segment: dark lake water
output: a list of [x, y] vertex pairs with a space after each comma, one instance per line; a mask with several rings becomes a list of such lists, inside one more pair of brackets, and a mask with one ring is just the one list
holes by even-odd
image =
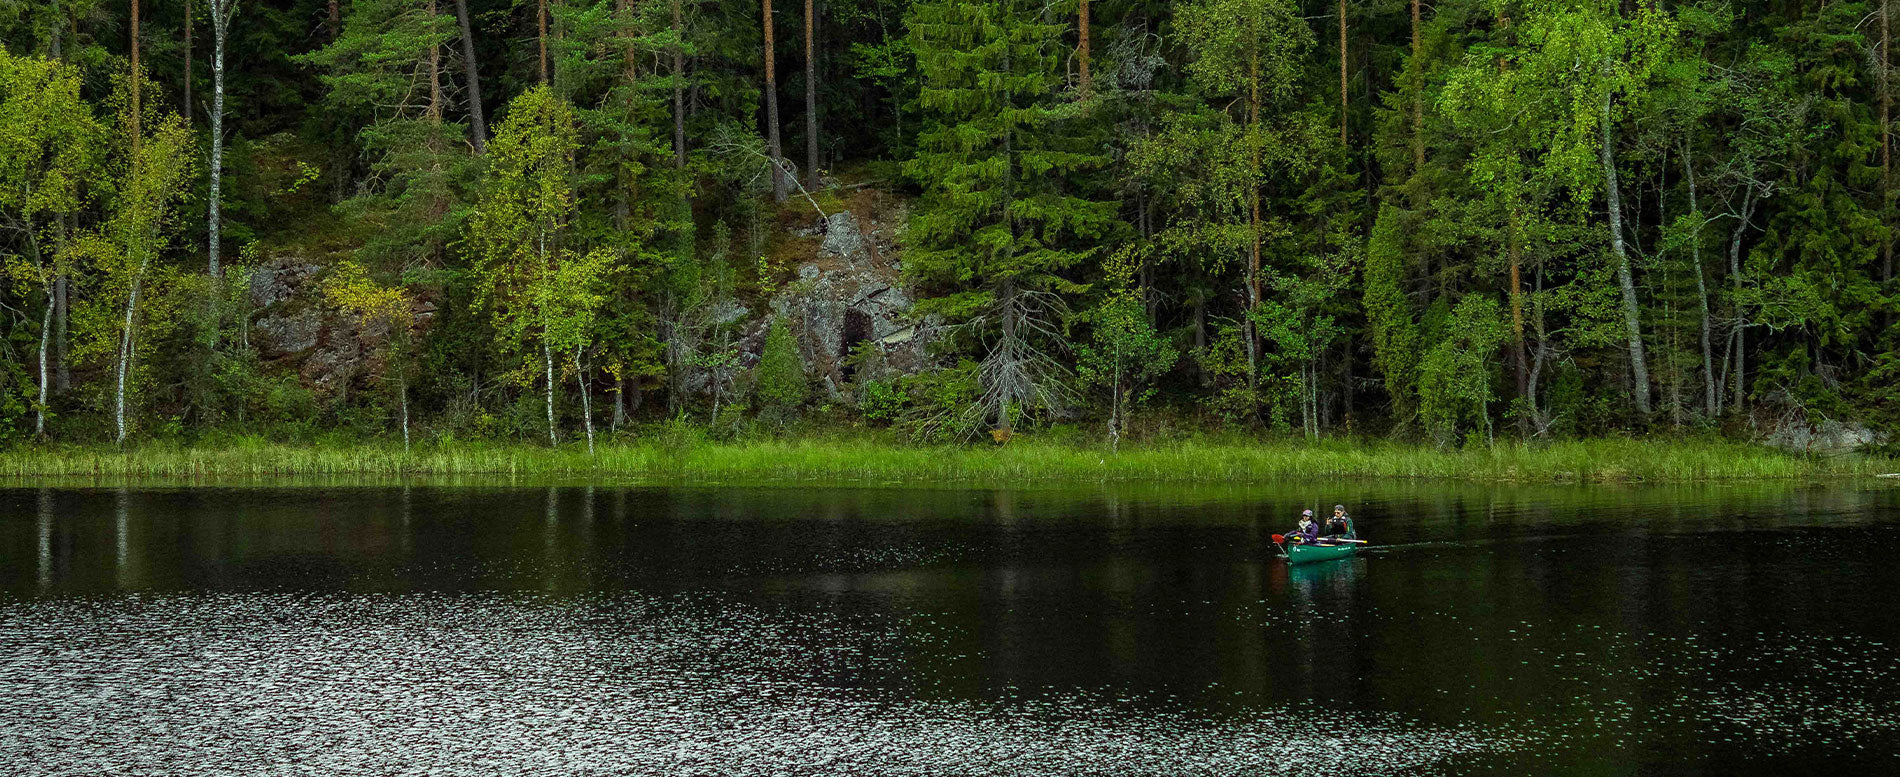
[[[654, 774], [659, 775], [1896, 774], [1900, 764], [1900, 488], [1774, 485], [1667, 488], [1466, 486], [1346, 482], [1226, 489], [1118, 487], [1012, 491], [959, 489], [525, 486], [475, 482], [383, 486], [313, 483], [224, 487], [0, 487], [0, 774]], [[1303, 508], [1325, 509], [1346, 501], [1373, 548], [1353, 559], [1288, 569], [1268, 541]]]

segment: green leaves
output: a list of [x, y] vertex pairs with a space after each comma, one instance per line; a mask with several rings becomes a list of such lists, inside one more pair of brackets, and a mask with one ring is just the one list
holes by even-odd
[[1286, 0], [1200, 0], [1180, 6], [1174, 19], [1193, 57], [1187, 66], [1191, 80], [1211, 97], [1232, 96], [1248, 98], [1256, 94], [1265, 102], [1280, 102], [1297, 93], [1300, 82], [1301, 56], [1312, 44], [1312, 33], [1295, 6]]
[[759, 362], [755, 372], [756, 382], [755, 390], [761, 405], [781, 414], [788, 413], [807, 397], [809, 385], [796, 341], [782, 317], [773, 319], [765, 340]]
[[[604, 303], [606, 279], [618, 268], [618, 253], [605, 247], [583, 253], [572, 246], [567, 227], [574, 208], [573, 171], [568, 161], [578, 145], [578, 128], [573, 108], [542, 85], [514, 99], [489, 146], [489, 167], [482, 184], [483, 196], [471, 220], [467, 241], [480, 257], [476, 269], [476, 302], [490, 313], [507, 349], [523, 355], [531, 350], [530, 344], [566, 354], [589, 343], [594, 319]], [[531, 373], [523, 372], [523, 382], [532, 381]]]
[[[1529, 4], [1508, 32], [1517, 45], [1472, 47], [1458, 68], [1450, 73], [1439, 102], [1456, 127], [1480, 139], [1470, 166], [1472, 182], [1482, 191], [1506, 201], [1521, 201], [1524, 187], [1535, 184], [1568, 190], [1578, 202], [1588, 202], [1600, 192], [1602, 175], [1597, 163], [1604, 120], [1615, 122], [1641, 107], [1665, 77], [1693, 77], [1693, 72], [1675, 67], [1684, 54], [1673, 17], [1645, 7], [1625, 16], [1608, 0], [1548, 0]], [[1600, 106], [1606, 98], [1612, 103], [1607, 120]]]
[[1449, 317], [1446, 335], [1426, 353], [1420, 368], [1420, 410], [1428, 431], [1440, 445], [1449, 444], [1461, 429], [1476, 428], [1490, 434], [1491, 424], [1488, 405], [1496, 397], [1491, 385], [1495, 374], [1493, 358], [1508, 335], [1496, 298], [1486, 295], [1474, 294], [1461, 299]]

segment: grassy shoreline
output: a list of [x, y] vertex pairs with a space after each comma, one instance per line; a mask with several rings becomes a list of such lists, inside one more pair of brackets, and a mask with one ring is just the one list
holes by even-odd
[[187, 446], [148, 444], [122, 452], [106, 446], [14, 447], [0, 451], [0, 479], [92, 476], [179, 479], [305, 475], [531, 475], [608, 477], [666, 481], [949, 483], [994, 484], [1126, 482], [1187, 483], [1247, 483], [1300, 478], [1392, 478], [1503, 482], [1676, 482], [1850, 479], [1900, 471], [1900, 459], [1868, 456], [1814, 457], [1736, 442], [1691, 440], [1585, 440], [1530, 447], [1505, 443], [1485, 450], [1445, 451], [1405, 443], [1352, 441], [1300, 442], [1192, 441], [1124, 445], [1118, 454], [1101, 445], [1021, 440], [1004, 447], [905, 444], [873, 440], [768, 440], [730, 443], [649, 441], [604, 443], [593, 457], [579, 444], [552, 448], [518, 444], [464, 443], [418, 446], [406, 454], [398, 443], [280, 444], [249, 439], [221, 445]]

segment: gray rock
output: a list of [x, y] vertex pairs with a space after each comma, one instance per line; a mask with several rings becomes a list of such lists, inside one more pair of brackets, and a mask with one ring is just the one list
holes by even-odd
[[305, 353], [318, 345], [322, 327], [321, 317], [314, 310], [305, 310], [301, 312], [281, 315], [267, 315], [258, 319], [253, 325], [251, 339], [261, 356], [267, 359]]
[[250, 278], [249, 299], [251, 305], [258, 308], [264, 308], [291, 300], [303, 291], [309, 280], [319, 273], [321, 268], [290, 254], [278, 254], [252, 270]]
[[[878, 374], [910, 372], [931, 366], [928, 351], [933, 329], [912, 319], [913, 298], [902, 286], [902, 279], [894, 268], [867, 261], [851, 261], [840, 267], [822, 262], [807, 263], [799, 268], [800, 281], [785, 288], [770, 303], [773, 310], [790, 319], [809, 373], [819, 385], [835, 388], [848, 385], [859, 376], [846, 374], [846, 359], [865, 342], [876, 344], [880, 351]], [[832, 230], [821, 253], [843, 256], [854, 252], [863, 260], [866, 243], [849, 213], [833, 215]]]
[[1863, 424], [1826, 419], [1818, 423], [1792, 421], [1782, 424], [1767, 435], [1766, 442], [1773, 446], [1793, 451], [1828, 454], [1833, 453], [1849, 453], [1873, 447], [1884, 442], [1883, 436]]
[[868, 260], [869, 256], [864, 239], [854, 215], [848, 211], [841, 211], [828, 216], [824, 240], [820, 248], [820, 255], [842, 258], [850, 265], [857, 266]]

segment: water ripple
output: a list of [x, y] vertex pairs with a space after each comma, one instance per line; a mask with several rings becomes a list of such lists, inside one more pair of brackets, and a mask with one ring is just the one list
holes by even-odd
[[1311, 725], [1321, 710], [1295, 707], [1241, 710], [1222, 716], [1072, 689], [1005, 702], [898, 692], [865, 677], [903, 684], [901, 667], [876, 665], [896, 649], [927, 650], [927, 641], [905, 624], [774, 612], [706, 597], [621, 594], [574, 598], [470, 594], [320, 595], [230, 593], [0, 601], [0, 767], [8, 774], [653, 774], [746, 775], [831, 774], [922, 775], [1118, 774], [1125, 775], [1391, 774], [1521, 745], [1507, 735], [1474, 727], [1428, 726], [1390, 714], [1328, 712], [1323, 733]]

